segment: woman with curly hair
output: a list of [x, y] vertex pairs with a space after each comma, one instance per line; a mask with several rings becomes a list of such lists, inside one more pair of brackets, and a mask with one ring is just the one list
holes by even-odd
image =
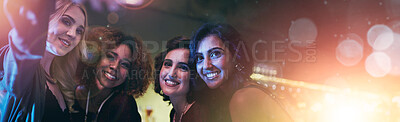
[[134, 37], [127, 35], [116, 29], [103, 27], [96, 27], [89, 31], [88, 40], [89, 59], [83, 60], [80, 72], [77, 73], [77, 80], [81, 81], [82, 85], [77, 86], [75, 93], [77, 99], [77, 103], [74, 107], [80, 112], [73, 114], [73, 120], [76, 121], [135, 121], [140, 122], [141, 118], [138, 112], [136, 102], [134, 98], [143, 95], [149, 85], [152, 72], [152, 68], [151, 59], [146, 51], [143, 47], [142, 41]]

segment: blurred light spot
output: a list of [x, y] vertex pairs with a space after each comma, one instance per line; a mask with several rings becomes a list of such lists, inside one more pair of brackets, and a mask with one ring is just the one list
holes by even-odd
[[151, 4], [154, 0], [116, 0], [117, 2], [117, 3], [126, 8], [135, 10], [137, 9], [141, 9], [146, 7]]
[[381, 34], [376, 38], [376, 40], [374, 42], [372, 47], [374, 48], [372, 49], [379, 50], [384, 50], [388, 48], [392, 44], [394, 40], [394, 36], [393, 32], [385, 32]]
[[376, 40], [379, 36], [380, 35], [384, 33], [393, 33], [393, 32], [388, 26], [381, 24], [377, 24], [379, 25], [375, 25], [370, 28], [367, 33], [367, 37], [368, 43], [371, 47], [373, 47]]
[[135, 5], [139, 5], [143, 4], [144, 0], [125, 0], [125, 3], [128, 4]]
[[316, 25], [314, 23], [311, 19], [307, 18], [300, 18], [298, 19], [292, 22], [292, 23], [289, 29], [289, 38], [293, 45], [298, 46], [307, 46], [315, 42], [316, 38], [318, 34]]
[[344, 40], [337, 46], [336, 51], [336, 59], [342, 64], [346, 66], [353, 66], [359, 63], [361, 60], [363, 56], [363, 46], [356, 41], [354, 40]]
[[400, 75], [400, 54], [399, 56], [400, 48], [400, 34], [394, 33], [394, 37], [393, 41], [389, 47], [388, 46], [385, 50], [381, 51], [385, 53], [390, 57], [391, 61], [391, 70], [389, 74], [392, 75]]
[[117, 13], [113, 12], [112, 12], [108, 14], [107, 19], [110, 24], [116, 24], [119, 20], [119, 15]]
[[311, 110], [314, 112], [318, 112], [322, 110], [322, 104], [320, 103], [315, 103], [315, 104], [311, 106]]
[[365, 64], [366, 71], [372, 76], [375, 77], [382, 77], [386, 75], [390, 72], [391, 68], [391, 62], [390, 58], [386, 53], [380, 52], [373, 52], [372, 54], [367, 57]]

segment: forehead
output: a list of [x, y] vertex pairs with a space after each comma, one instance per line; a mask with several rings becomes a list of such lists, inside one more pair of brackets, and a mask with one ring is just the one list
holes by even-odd
[[225, 46], [220, 38], [214, 35], [210, 35], [206, 37], [199, 42], [199, 46], [197, 50], [197, 52], [204, 53], [208, 51], [209, 49], [217, 47], [224, 49], [225, 49]]
[[168, 52], [165, 58], [165, 59], [169, 59], [176, 62], [183, 62], [187, 63], [189, 58], [189, 49], [179, 48], [180, 49], [176, 49], [169, 51], [171, 52]]
[[77, 6], [73, 5], [69, 7], [64, 14], [65, 15], [67, 15], [71, 17], [75, 20], [76, 24], [82, 25], [83, 27], [85, 20], [85, 16], [81, 8], [80, 8]]
[[124, 58], [130, 58], [131, 56], [131, 48], [130, 50], [129, 46], [122, 44], [120, 45], [116, 48], [111, 50], [112, 52], [117, 53], [119, 57]]

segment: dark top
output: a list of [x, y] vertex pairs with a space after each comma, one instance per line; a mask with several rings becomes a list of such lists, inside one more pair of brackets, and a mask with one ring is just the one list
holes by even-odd
[[[115, 121], [122, 122], [141, 122], [141, 117], [138, 111], [137, 105], [135, 99], [131, 96], [126, 94], [120, 93], [116, 93], [113, 95], [105, 102], [97, 116], [97, 121], [102, 122], [117, 122]], [[77, 99], [73, 108], [78, 111], [80, 112], [71, 114], [72, 118], [72, 121], [76, 122], [80, 122], [84, 121], [85, 117], [85, 108], [79, 106]], [[88, 122], [93, 121], [96, 119], [96, 113], [89, 112], [88, 115]]]
[[[207, 114], [205, 114], [206, 110], [205, 112], [206, 109], [202, 109], [201, 105], [199, 103], [195, 102], [194, 102], [192, 106], [189, 109], [183, 116], [181, 122], [205, 122], [207, 121], [203, 118], [208, 118], [204, 116]], [[170, 122], [173, 122], [175, 111], [173, 108], [170, 113]]]
[[62, 110], [61, 109], [56, 98], [51, 91], [50, 91], [48, 87], [46, 91], [45, 108], [44, 115], [42, 121], [45, 122], [66, 122], [70, 121], [70, 116], [67, 107], [64, 111]]

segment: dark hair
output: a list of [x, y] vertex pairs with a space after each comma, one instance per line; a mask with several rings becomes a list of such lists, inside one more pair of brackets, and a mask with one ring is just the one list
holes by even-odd
[[[190, 55], [191, 63], [195, 64], [197, 59], [195, 55], [201, 41], [205, 38], [209, 36], [215, 36], [221, 39], [225, 46], [228, 48], [232, 55], [233, 69], [234, 71], [232, 76], [241, 78], [241, 79], [245, 80], [249, 79], [250, 76], [253, 71], [253, 58], [247, 52], [247, 48], [238, 31], [230, 25], [226, 24], [212, 24], [208, 23], [203, 25], [198, 29], [194, 35], [191, 40], [190, 47]], [[228, 81], [232, 81], [230, 85], [234, 89], [238, 89], [241, 85], [242, 80], [230, 80]]]
[[[165, 95], [162, 91], [161, 87], [160, 86], [159, 77], [162, 66], [165, 58], [167, 54], [171, 51], [175, 49], [187, 49], [189, 50], [190, 39], [186, 38], [182, 36], [178, 36], [168, 40], [168, 41], [166, 46], [167, 50], [160, 53], [154, 58], [155, 62], [155, 66], [156, 72], [154, 84], [155, 84], [154, 88], [155, 92], [163, 96], [163, 100], [166, 101], [170, 101], [170, 100], [169, 96]], [[195, 81], [196, 72], [192, 69], [194, 69], [194, 65], [191, 63], [189, 63], [190, 75], [190, 80], [189, 87], [190, 85], [189, 91], [187, 95], [187, 101], [188, 103], [192, 103], [194, 100], [193, 93]]]
[[[83, 65], [83, 70], [94, 71], [87, 74], [88, 75], [87, 79], [83, 77], [80, 77], [83, 84], [88, 85], [94, 85], [96, 67], [104, 55], [107, 50], [115, 49], [122, 44], [126, 45], [130, 48], [132, 56], [133, 61], [128, 73], [126, 80], [121, 85], [114, 88], [114, 90], [126, 93], [135, 97], [138, 97], [143, 95], [147, 89], [151, 81], [153, 69], [152, 66], [152, 61], [149, 55], [144, 47], [143, 42], [139, 39], [135, 37], [125, 34], [121, 31], [117, 29], [108, 27], [96, 27], [89, 30], [87, 41], [88, 49], [88, 58], [83, 60], [84, 64], [80, 64]], [[85, 75], [84, 73], [77, 73], [80, 74]]]

